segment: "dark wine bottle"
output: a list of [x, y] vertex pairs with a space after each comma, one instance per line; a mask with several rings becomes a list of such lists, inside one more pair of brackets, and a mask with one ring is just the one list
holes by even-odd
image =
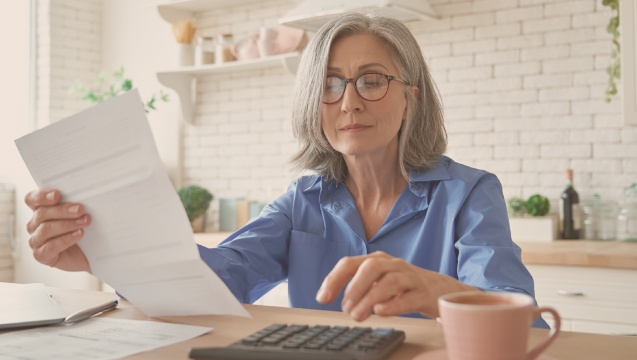
[[573, 186], [573, 173], [571, 169], [567, 169], [567, 178], [568, 180], [566, 188], [561, 194], [559, 211], [560, 209], [560, 232], [563, 239], [579, 239], [581, 224], [578, 203], [579, 205], [579, 197]]

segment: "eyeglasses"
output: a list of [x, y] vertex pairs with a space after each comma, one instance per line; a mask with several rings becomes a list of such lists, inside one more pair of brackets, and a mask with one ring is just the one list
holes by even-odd
[[358, 95], [365, 100], [370, 101], [377, 101], [383, 99], [387, 93], [390, 81], [395, 80], [407, 85], [407, 82], [397, 77], [374, 73], [363, 74], [356, 78], [345, 79], [335, 76], [327, 76], [323, 97], [323, 104], [332, 104], [337, 102], [342, 98], [348, 82], [353, 82]]

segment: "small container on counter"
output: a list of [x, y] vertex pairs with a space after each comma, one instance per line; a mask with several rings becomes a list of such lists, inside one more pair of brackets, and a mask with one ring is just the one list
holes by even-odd
[[619, 203], [619, 214], [617, 218], [617, 239], [621, 241], [630, 242], [637, 242], [637, 183], [633, 183], [628, 189], [624, 200]]
[[613, 202], [603, 202], [599, 194], [594, 194], [591, 198], [590, 202], [581, 205], [582, 212], [584, 213], [584, 224], [583, 228], [584, 232], [584, 239], [589, 240], [600, 240], [605, 241], [614, 240], [616, 237], [616, 221], [617, 217], [616, 210], [616, 204]]
[[232, 34], [218, 34], [215, 55], [215, 59], [217, 64], [222, 64], [220, 63], [235, 61], [236, 59], [232, 53], [233, 39]]

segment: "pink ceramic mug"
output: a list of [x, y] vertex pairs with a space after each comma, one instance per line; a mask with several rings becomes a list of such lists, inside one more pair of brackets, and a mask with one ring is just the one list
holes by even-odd
[[[439, 309], [447, 351], [448, 360], [532, 360], [537, 358], [551, 343], [559, 335], [561, 321], [559, 315], [554, 309], [545, 307], [541, 308], [535, 308], [533, 298], [525, 294], [505, 292], [483, 292], [475, 291], [449, 294], [438, 298]], [[545, 340], [527, 354], [527, 347], [530, 327], [534, 320], [543, 312], [549, 312], [554, 316], [555, 326]]]

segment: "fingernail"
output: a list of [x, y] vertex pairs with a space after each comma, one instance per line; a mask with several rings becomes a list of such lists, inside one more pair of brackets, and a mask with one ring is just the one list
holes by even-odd
[[350, 315], [356, 320], [361, 320], [363, 317], [364, 313], [364, 309], [360, 308], [357, 308], [353, 310]]
[[87, 218], [86, 216], [82, 216], [82, 217], [76, 220], [76, 224], [83, 224], [87, 222]]
[[53, 201], [54, 199], [55, 194], [52, 190], [52, 192], [50, 192], [46, 195], [46, 199], [50, 201]]
[[83, 230], [79, 229], [75, 231], [72, 234], [72, 236], [77, 236], [81, 235], [82, 231]]
[[374, 308], [377, 314], [378, 313], [384, 311], [385, 307], [385, 306], [381, 304], [377, 304]]
[[76, 206], [72, 206], [68, 208], [68, 212], [72, 214], [73, 214], [77, 213], [79, 209], [79, 205], [74, 205]]
[[322, 289], [320, 289], [317, 295], [316, 300], [319, 302], [324, 302], [327, 300], [328, 296], [328, 294], [326, 290]]
[[346, 300], [342, 307], [342, 309], [344, 312], [349, 314], [350, 311], [353, 305], [353, 301], [349, 299], [347, 300]]

